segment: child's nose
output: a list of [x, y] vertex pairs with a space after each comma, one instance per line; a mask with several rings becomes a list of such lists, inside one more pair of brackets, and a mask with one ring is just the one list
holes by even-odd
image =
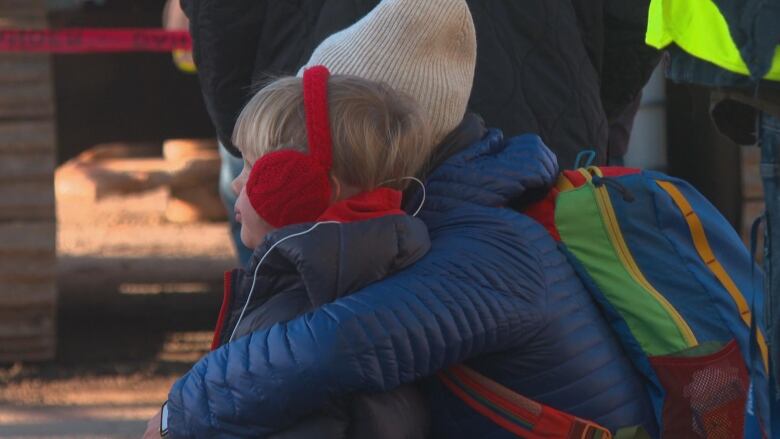
[[243, 172], [232, 181], [231, 186], [235, 194], [235, 195], [239, 195], [245, 183], [243, 176]]

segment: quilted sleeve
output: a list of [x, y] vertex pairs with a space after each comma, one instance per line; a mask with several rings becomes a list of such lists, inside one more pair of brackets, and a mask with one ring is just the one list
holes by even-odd
[[193, 51], [205, 104], [212, 121], [215, 125], [219, 139], [234, 155], [240, 155], [231, 142], [232, 132], [237, 116], [248, 99], [251, 88], [258, 44], [262, 30], [267, 1], [263, 0], [181, 0], [182, 7], [190, 21], [190, 31], [193, 41]]
[[[175, 384], [169, 395], [169, 424], [173, 437], [261, 437], [288, 427], [304, 416], [326, 406], [337, 398], [356, 392], [383, 392], [430, 375], [443, 368], [480, 355], [503, 351], [531, 341], [542, 325], [540, 316], [546, 291], [539, 261], [516, 236], [523, 232], [523, 223], [504, 221], [495, 213], [491, 224], [484, 218], [465, 214], [440, 233], [445, 238], [423, 259], [409, 269], [296, 319], [254, 332], [207, 355], [186, 375]], [[500, 216], [519, 218], [515, 213], [504, 209]]]
[[[490, 130], [483, 140], [451, 158], [431, 173], [426, 182], [427, 198], [425, 204], [425, 211], [444, 211], [461, 208], [466, 204], [493, 207], [505, 206], [511, 201], [528, 195], [532, 192], [541, 192], [545, 194], [555, 181], [559, 170], [557, 160], [554, 154], [536, 134], [526, 134], [505, 140], [499, 131]], [[409, 205], [419, 205], [419, 196], [409, 201]]]

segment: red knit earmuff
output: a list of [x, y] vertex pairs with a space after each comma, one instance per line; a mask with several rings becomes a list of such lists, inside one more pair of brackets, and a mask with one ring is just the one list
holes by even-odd
[[330, 205], [331, 189], [329, 175], [332, 163], [332, 145], [328, 107], [328, 80], [330, 73], [325, 66], [315, 66], [305, 70], [303, 78], [304, 101], [309, 154], [305, 154], [294, 150], [282, 150], [269, 153], [257, 160], [252, 169], [246, 185], [246, 191], [250, 202], [260, 217], [276, 228], [298, 223], [315, 221]]

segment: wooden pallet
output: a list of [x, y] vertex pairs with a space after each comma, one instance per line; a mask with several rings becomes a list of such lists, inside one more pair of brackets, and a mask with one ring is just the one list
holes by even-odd
[[[56, 141], [50, 56], [38, 54], [0, 54], [0, 362], [48, 360], [54, 357], [56, 349], [56, 229], [53, 180], [56, 156]], [[46, 11], [45, 0], [0, 0], [0, 28], [46, 28]]]

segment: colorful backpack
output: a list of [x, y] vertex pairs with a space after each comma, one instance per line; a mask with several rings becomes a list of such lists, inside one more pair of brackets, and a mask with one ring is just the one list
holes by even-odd
[[[769, 424], [767, 347], [762, 330], [762, 276], [734, 229], [702, 195], [685, 182], [656, 172], [614, 167], [590, 167], [562, 173], [555, 188], [546, 197], [523, 212], [539, 221], [558, 242], [605, 316], [636, 368], [644, 375], [662, 438], [769, 438]], [[605, 429], [529, 400], [462, 366], [440, 373], [443, 382], [472, 407], [524, 438], [609, 437]]]

